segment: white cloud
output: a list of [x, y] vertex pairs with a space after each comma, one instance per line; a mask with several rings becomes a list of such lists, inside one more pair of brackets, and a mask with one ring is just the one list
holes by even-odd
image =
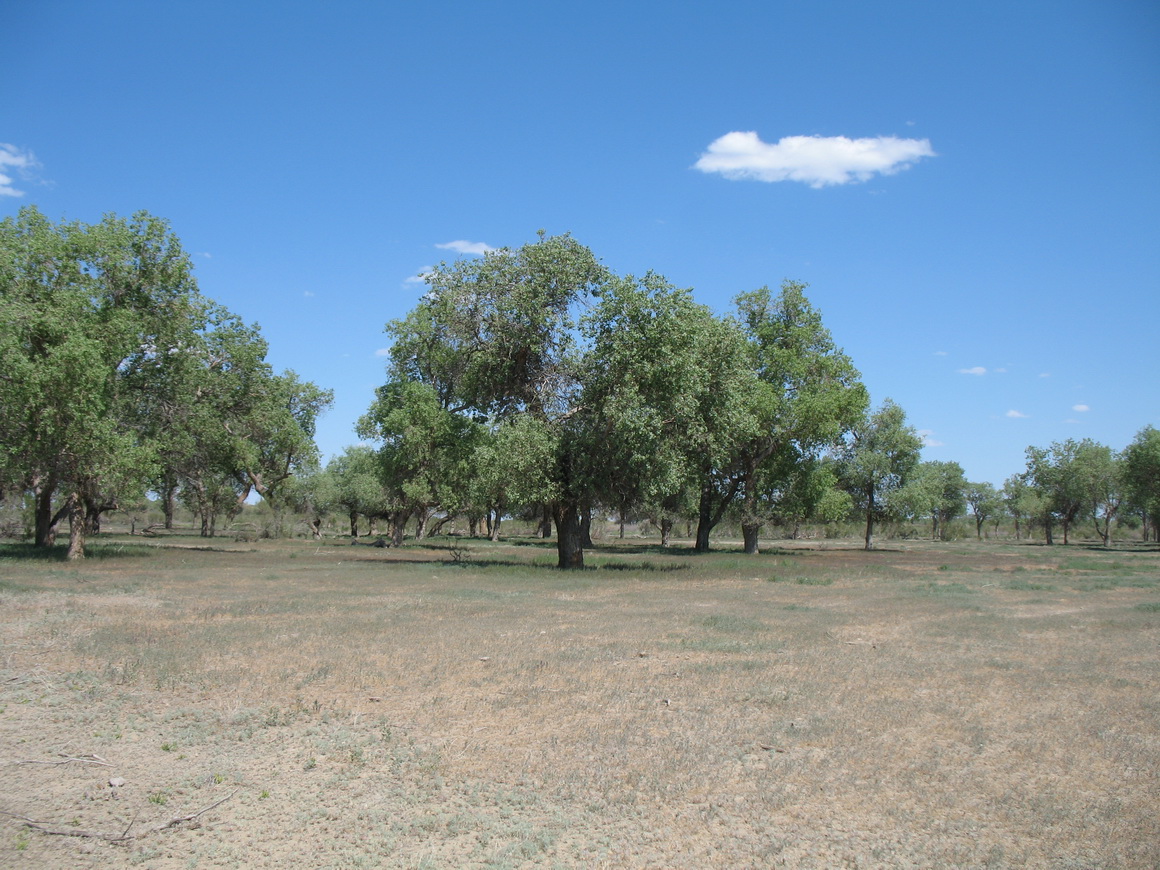
[[1006, 368], [997, 368], [992, 371], [995, 373], [1004, 373], [1008, 372]]
[[981, 376], [987, 374], [987, 368], [980, 366], [977, 366], [969, 368], [959, 369], [958, 372], [964, 374], [968, 374], [977, 376]]
[[482, 255], [495, 250], [492, 246], [482, 242], [475, 242], [464, 240], [458, 240], [435, 245], [435, 248], [451, 250], [461, 254], [471, 254]]
[[933, 353], [936, 356], [948, 356], [947, 352], [943, 351], [937, 351]]
[[10, 144], [0, 143], [0, 196], [6, 196], [19, 197], [25, 195], [21, 191], [12, 186], [15, 180], [8, 170], [13, 170], [22, 178], [27, 178], [30, 171], [39, 165], [32, 153]]
[[387, 357], [390, 353], [390, 348], [380, 348], [375, 351], [374, 354], [377, 357]]
[[925, 429], [920, 429], [916, 431], [922, 441], [923, 446], [930, 447], [938, 447], [945, 446], [944, 443], [932, 437], [933, 435], [933, 430]]
[[1039, 374], [1040, 379], [1041, 378], [1047, 378], [1051, 377], [1049, 372], [1044, 372]]
[[850, 139], [846, 137], [796, 136], [783, 137], [777, 144], [763, 143], [756, 132], [734, 132], [726, 134], [711, 143], [693, 167], [705, 173], [719, 173], [731, 180], [754, 180], [767, 182], [796, 181], [808, 184], [814, 188], [866, 181], [878, 174], [889, 175], [904, 169], [921, 158], [934, 156], [929, 140], [901, 139], [894, 137]]
[[425, 282], [425, 276], [432, 271], [433, 267], [428, 265], [419, 268], [416, 273], [405, 279], [403, 283], [406, 284], [420, 284]]
[[1006, 416], [1009, 418], [1015, 418], [1020, 419], [1029, 417], [1030, 416], [1017, 410], [1012, 409], [1006, 412]]
[[1081, 412], [1086, 412], [1090, 410], [1090, 406], [1083, 404], [1077, 404], [1072, 407], [1072, 411]]

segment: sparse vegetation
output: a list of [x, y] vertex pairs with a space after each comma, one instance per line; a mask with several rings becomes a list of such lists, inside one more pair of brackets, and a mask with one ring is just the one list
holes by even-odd
[[[1152, 867], [1160, 857], [1154, 786], [1160, 773], [1155, 707], [1160, 681], [1151, 667], [1160, 612], [1156, 550], [1084, 551], [998, 543], [951, 545], [917, 541], [865, 553], [854, 542], [797, 542], [753, 558], [735, 550], [682, 559], [647, 544], [597, 547], [588, 572], [557, 573], [550, 544], [522, 539], [505, 544], [478, 542], [456, 563], [441, 542], [394, 551], [278, 541], [197, 551], [161, 546], [148, 559], [113, 557], [74, 564], [15, 558], [0, 597], [0, 740], [5, 760], [47, 762], [0, 767], [0, 810], [86, 830], [146, 830], [208, 806], [236, 782], [238, 796], [200, 818], [197, 833], [180, 826], [144, 838], [131, 855], [179, 853], [190, 866], [227, 862], [272, 867], [295, 861], [313, 866], [651, 866], [840, 865]], [[85, 838], [51, 836], [5, 816], [0, 848], [38, 867], [75, 867]]]

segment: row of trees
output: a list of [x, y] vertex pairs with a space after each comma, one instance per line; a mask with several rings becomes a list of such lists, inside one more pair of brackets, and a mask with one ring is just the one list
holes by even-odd
[[[1060, 464], [1057, 444], [1042, 456], [1030, 449], [1028, 472], [1013, 479], [1002, 494], [986, 483], [969, 483], [957, 462], [920, 462], [921, 441], [900, 407], [888, 400], [872, 413], [856, 368], [834, 342], [797, 281], [738, 295], [729, 316], [719, 317], [658, 275], [616, 276], [570, 236], [541, 235], [534, 243], [436, 267], [426, 277], [428, 290], [407, 317], [387, 324], [392, 341], [387, 381], [357, 428], [378, 449], [352, 448], [328, 469], [327, 499], [349, 512], [354, 534], [359, 514], [387, 520], [397, 541], [409, 519], [422, 537], [430, 523], [466, 515], [473, 534], [482, 525], [495, 537], [504, 515], [539, 516], [545, 537], [555, 524], [560, 568], [581, 567], [593, 512], [650, 518], [666, 544], [674, 522], [695, 518], [695, 551], [708, 550], [711, 532], [728, 513], [740, 524], [746, 553], [755, 553], [763, 525], [835, 520], [858, 514], [865, 520], [865, 547], [873, 548], [875, 525], [889, 519], [929, 517], [936, 538], [970, 506], [980, 537], [987, 519], [1009, 510], [1016, 519], [1033, 516], [1050, 538], [1054, 521], [1068, 530], [1081, 508], [1060, 506], [1051, 481], [1066, 480], [1069, 494], [1083, 483], [1084, 503], [1106, 539], [1116, 510], [1107, 496], [1095, 495], [1096, 472], [1076, 472], [1091, 465], [1099, 445], [1079, 444], [1080, 465]], [[1140, 464], [1150, 442], [1144, 432], [1111, 477], [1133, 504], [1154, 506]], [[1040, 499], [1030, 514], [1029, 493]]]
[[957, 462], [919, 462], [901, 485], [891, 490], [888, 514], [897, 519], [930, 520], [932, 537], [942, 538], [953, 521], [968, 514], [973, 518], [976, 536], [982, 539], [987, 522], [1012, 521], [1016, 538], [1041, 533], [1047, 544], [1053, 544], [1058, 529], [1066, 545], [1077, 526], [1092, 532], [1108, 547], [1117, 523], [1127, 519], [1142, 526], [1144, 539], [1156, 538], [1160, 523], [1160, 431], [1147, 425], [1121, 454], [1091, 439], [1058, 441], [1046, 448], [1028, 447], [1026, 470], [1008, 478], [1001, 490], [986, 482], [969, 482]]
[[986, 519], [1007, 513], [1019, 526], [1039, 525], [1048, 539], [1089, 516], [1106, 542], [1117, 517], [1130, 510], [1155, 531], [1160, 501], [1160, 434], [1146, 428], [1122, 456], [1089, 441], [1028, 450], [1028, 468], [998, 492], [988, 484], [969, 483], [956, 462], [920, 462], [921, 440], [893, 401], [872, 412], [860, 376], [795, 281], [738, 295], [728, 316], [718, 316], [657, 274], [617, 277], [567, 234], [441, 266], [426, 276], [428, 291], [405, 318], [392, 322], [388, 378], [356, 430], [376, 447], [354, 446], [319, 471], [313, 438], [315, 418], [332, 402], [330, 392], [269, 367], [259, 330], [198, 293], [188, 257], [165, 223], [142, 212], [127, 221], [111, 215], [98, 224], [52, 223], [33, 208], [0, 223], [0, 492], [32, 501], [37, 546], [52, 544], [59, 521], [69, 518], [70, 556], [79, 558], [102, 513], [155, 493], [169, 526], [178, 498], [200, 517], [202, 535], [213, 535], [219, 516], [231, 520], [255, 491], [271, 505], [277, 520], [287, 508], [309, 515], [318, 535], [323, 512], [346, 513], [356, 537], [360, 517], [386, 522], [397, 541], [410, 521], [420, 537], [458, 516], [495, 537], [505, 516], [536, 517], [546, 537], [555, 525], [560, 567], [581, 567], [594, 513], [651, 519], [666, 544], [677, 521], [696, 523], [695, 550], [708, 550], [712, 531], [728, 516], [740, 526], [746, 552], [755, 553], [762, 527], [863, 517], [867, 549], [883, 520], [928, 518], [937, 538], [970, 506], [980, 536]]
[[315, 417], [331, 404], [331, 394], [287, 371], [277, 375], [265, 360], [267, 346], [257, 330], [198, 292], [189, 258], [165, 222], [142, 212], [127, 220], [110, 215], [94, 226], [76, 222], [53, 223], [33, 207], [0, 222], [0, 494], [34, 500], [36, 546], [52, 545], [59, 522], [68, 517], [70, 558], [83, 558], [86, 537], [99, 527], [100, 515], [152, 492], [161, 497], [168, 525], [178, 496], [201, 517], [203, 534], [212, 534], [218, 515], [234, 515], [253, 491], [276, 506], [285, 503], [293, 474], [318, 462], [313, 438]]
[[1110, 545], [1116, 521], [1130, 513], [1141, 520], [1146, 538], [1160, 539], [1160, 431], [1149, 425], [1142, 429], [1122, 453], [1090, 439], [1058, 441], [1047, 448], [1028, 447], [1026, 471], [1005, 481], [1003, 496], [1007, 511], [1015, 521], [1017, 535], [1021, 524], [1037, 524], [1042, 530], [1047, 544], [1053, 543], [1056, 529], [1061, 531], [1065, 545], [1076, 525], [1089, 523], [1105, 546]]

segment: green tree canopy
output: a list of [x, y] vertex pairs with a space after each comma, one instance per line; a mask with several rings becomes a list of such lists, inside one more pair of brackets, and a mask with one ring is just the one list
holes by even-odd
[[908, 481], [919, 461], [921, 440], [914, 429], [906, 424], [904, 410], [888, 398], [879, 410], [866, 416], [855, 428], [850, 438], [837, 452], [839, 475], [858, 508], [866, 517], [865, 549], [873, 549], [874, 523], [897, 515], [900, 507], [894, 499]]
[[1145, 518], [1145, 539], [1150, 526], [1153, 540], [1160, 540], [1160, 430], [1150, 425], [1140, 430], [1124, 452], [1124, 484], [1130, 504]]
[[69, 557], [83, 557], [85, 538], [102, 512], [126, 500], [137, 501], [150, 486], [159, 490], [169, 505], [179, 485], [206, 490], [195, 504], [222, 503], [224, 490], [238, 488], [229, 498], [243, 498], [251, 485], [268, 497], [313, 451], [313, 417], [329, 404], [330, 394], [288, 373], [274, 377], [264, 362], [265, 346], [257, 332], [199, 294], [188, 257], [166, 222], [141, 211], [129, 220], [110, 215], [94, 226], [72, 221], [55, 225], [33, 207], [0, 222], [0, 474], [6, 482], [33, 493], [36, 504], [36, 544], [51, 544], [57, 520], [67, 514], [70, 527]]

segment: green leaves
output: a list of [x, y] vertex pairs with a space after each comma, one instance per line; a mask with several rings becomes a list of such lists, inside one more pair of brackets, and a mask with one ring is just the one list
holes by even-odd
[[83, 553], [83, 525], [124, 499], [138, 498], [150, 484], [170, 491], [178, 478], [195, 490], [256, 486], [265, 494], [313, 457], [314, 418], [330, 403], [330, 394], [287, 373], [275, 377], [264, 361], [266, 346], [256, 331], [198, 293], [189, 259], [166, 222], [142, 212], [127, 220], [109, 214], [98, 224], [52, 223], [32, 207], [0, 223], [0, 441], [0, 481], [37, 490], [39, 544], [50, 539], [53, 495], [59, 488], [72, 507], [72, 553]]
[[866, 516], [865, 549], [872, 549], [874, 522], [896, 514], [901, 502], [895, 496], [903, 488], [918, 464], [922, 442], [914, 429], [906, 424], [905, 411], [888, 398], [878, 411], [866, 416], [853, 431], [852, 436], [836, 453], [840, 478], [857, 506]]

